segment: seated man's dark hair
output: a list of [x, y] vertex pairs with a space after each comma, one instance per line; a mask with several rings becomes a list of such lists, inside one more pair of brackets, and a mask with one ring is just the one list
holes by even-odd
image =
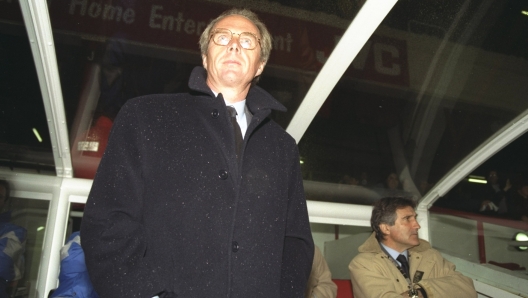
[[394, 225], [396, 218], [396, 210], [407, 207], [411, 207], [414, 209], [416, 208], [416, 204], [414, 200], [404, 197], [386, 197], [380, 199], [373, 204], [373, 208], [370, 222], [373, 230], [376, 234], [377, 241], [381, 241], [384, 239], [384, 235], [381, 231], [379, 225], [383, 223], [387, 224], [390, 226]]

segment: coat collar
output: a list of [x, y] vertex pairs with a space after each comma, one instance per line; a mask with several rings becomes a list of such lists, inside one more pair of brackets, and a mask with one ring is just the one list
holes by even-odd
[[[374, 231], [370, 236], [357, 250], [361, 253], [383, 253], [383, 252], [375, 236], [375, 235]], [[420, 252], [425, 251], [431, 248], [430, 243], [422, 239], [420, 239], [420, 244], [416, 246], [409, 249], [409, 253], [416, 252]]]
[[[285, 112], [286, 108], [271, 95], [259, 86], [253, 85], [250, 89], [246, 99], [246, 104], [251, 113], [255, 114], [260, 111], [269, 110], [275, 110]], [[206, 83], [207, 75], [207, 71], [202, 66], [196, 66], [192, 72], [188, 84], [191, 90], [208, 95], [214, 98], [214, 94]]]

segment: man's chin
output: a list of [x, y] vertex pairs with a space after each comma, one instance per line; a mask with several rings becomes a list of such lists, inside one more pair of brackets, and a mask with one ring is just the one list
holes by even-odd
[[227, 69], [223, 71], [221, 75], [225, 80], [238, 80], [244, 77], [244, 73], [241, 70], [237, 69]]

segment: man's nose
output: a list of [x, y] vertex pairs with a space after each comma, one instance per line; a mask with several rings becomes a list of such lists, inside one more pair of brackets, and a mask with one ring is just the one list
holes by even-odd
[[228, 50], [231, 51], [231, 50], [240, 51], [241, 46], [237, 37], [233, 36], [232, 37], [228, 45]]
[[413, 227], [417, 229], [420, 229], [421, 227], [417, 220], [414, 220], [414, 222]]

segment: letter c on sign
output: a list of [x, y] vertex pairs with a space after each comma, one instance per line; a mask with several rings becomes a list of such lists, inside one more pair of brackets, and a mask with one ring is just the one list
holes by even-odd
[[383, 65], [383, 52], [387, 52], [391, 54], [391, 56], [395, 58], [399, 58], [399, 50], [395, 46], [384, 44], [379, 43], [375, 43], [373, 46], [374, 53], [375, 67], [376, 71], [382, 74], [394, 76], [400, 75], [401, 69], [399, 64], [394, 63], [389, 67]]

